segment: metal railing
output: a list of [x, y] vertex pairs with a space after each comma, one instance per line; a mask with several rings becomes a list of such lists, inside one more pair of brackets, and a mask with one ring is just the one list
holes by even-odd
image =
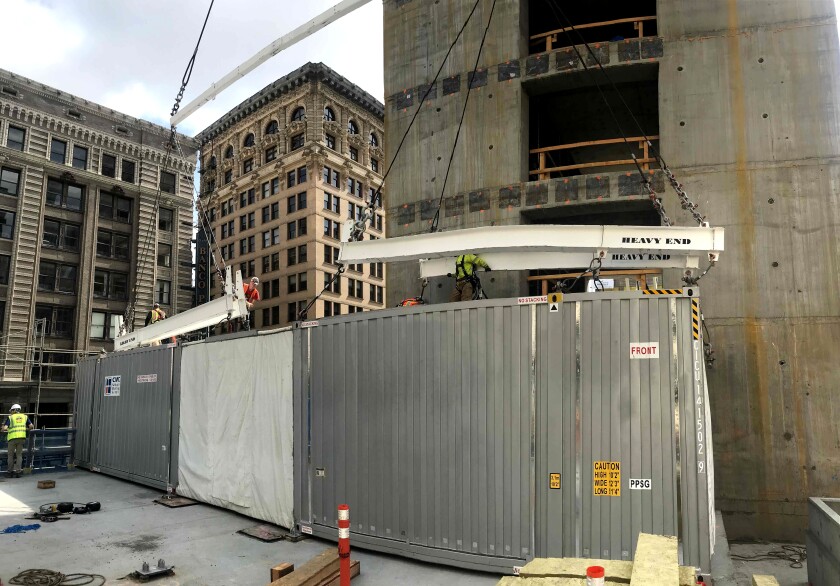
[[[551, 173], [600, 167], [627, 165], [635, 164], [633, 159], [627, 159], [596, 161], [567, 165], [556, 165], [548, 166], [551, 158], [551, 153], [583, 148], [620, 144], [626, 141], [622, 138], [616, 138], [564, 144], [538, 148], [529, 150], [530, 155], [537, 155], [538, 167], [529, 171], [529, 175], [536, 175], [539, 180], [549, 179]], [[629, 143], [635, 143], [641, 155], [637, 160], [645, 171], [649, 170], [649, 164], [657, 160], [650, 156], [648, 140], [653, 141], [659, 141], [659, 135], [645, 137], [629, 137], [625, 140]]]
[[[76, 428], [56, 428], [56, 429], [29, 430], [23, 452], [23, 464], [25, 468], [30, 469], [34, 472], [69, 468], [73, 461], [73, 453]], [[0, 441], [0, 471], [7, 472], [8, 456], [6, 434], [2, 434]]]
[[[550, 51], [556, 48], [570, 46], [578, 43], [571, 43], [567, 42], [563, 43], [558, 42], [558, 35], [569, 32], [573, 30], [583, 30], [632, 23], [638, 34], [637, 38], [642, 38], [645, 36], [644, 29], [644, 22], [656, 21], [656, 16], [642, 16], [590, 23], [579, 24], [572, 27], [566, 27], [530, 36], [531, 45], [538, 45], [545, 42], [545, 51]], [[610, 39], [602, 39], [603, 43]]]

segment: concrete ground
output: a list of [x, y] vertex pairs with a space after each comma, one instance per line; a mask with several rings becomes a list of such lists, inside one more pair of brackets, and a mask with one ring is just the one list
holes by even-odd
[[[159, 492], [136, 484], [81, 470], [77, 471], [2, 480], [0, 484], [0, 530], [12, 525], [37, 523], [23, 518], [41, 504], [60, 501], [86, 502], [96, 500], [102, 503], [102, 511], [53, 523], [42, 523], [40, 529], [21, 534], [0, 535], [0, 578], [5, 583], [23, 569], [42, 568], [68, 573], [83, 572], [103, 574], [111, 584], [137, 569], [147, 560], [152, 566], [160, 558], [175, 566], [176, 577], [153, 582], [158, 586], [214, 585], [231, 584], [264, 585], [269, 583], [269, 570], [274, 565], [287, 561], [299, 566], [335, 543], [310, 538], [295, 544], [283, 541], [270, 544], [240, 535], [236, 531], [259, 524], [253, 519], [203, 504], [173, 510], [153, 503]], [[399, 557], [354, 550], [352, 557], [361, 561], [361, 575], [353, 581], [354, 585], [418, 584], [455, 586], [494, 585], [499, 580], [498, 576], [409, 561]], [[56, 479], [56, 489], [37, 490], [36, 479]]]
[[[732, 559], [735, 572], [735, 578], [738, 586], [752, 586], [751, 576], [755, 574], [775, 576], [781, 586], [808, 586], [807, 569], [807, 561], [802, 568], [790, 568], [790, 562], [781, 560], [743, 561], [736, 558]], [[761, 556], [771, 551], [781, 551], [783, 546], [792, 544], [766, 543], [730, 543], [729, 548], [732, 556], [741, 556], [746, 557]]]

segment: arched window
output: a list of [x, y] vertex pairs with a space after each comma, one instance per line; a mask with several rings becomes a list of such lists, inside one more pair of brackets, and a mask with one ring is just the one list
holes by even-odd
[[253, 147], [255, 143], [255, 138], [253, 133], [249, 133], [245, 138], [243, 144], [244, 147]]
[[372, 132], [371, 131], [369, 142], [371, 146], [378, 147], [379, 145], [378, 139], [376, 134]]
[[268, 123], [265, 132], [268, 136], [269, 135], [275, 134], [279, 132], [279, 126], [277, 121], [273, 120]]
[[335, 121], [336, 117], [334, 111], [328, 106], [324, 108], [324, 121]]
[[348, 133], [352, 135], [358, 134], [358, 127], [354, 120], [349, 120], [348, 123]]
[[217, 161], [215, 155], [211, 156], [211, 157], [209, 161], [209, 167], [212, 171], [212, 169], [216, 169], [217, 165]]
[[229, 145], [225, 151], [224, 158], [227, 159], [233, 158], [233, 147]]
[[291, 119], [293, 121], [301, 121], [305, 120], [305, 109], [302, 107], [298, 107], [293, 111]]

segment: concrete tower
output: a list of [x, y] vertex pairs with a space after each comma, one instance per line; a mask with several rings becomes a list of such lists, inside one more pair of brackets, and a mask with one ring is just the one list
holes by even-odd
[[[661, 220], [642, 193], [636, 168], [625, 164], [631, 150], [644, 161], [653, 158], [638, 137], [649, 136], [712, 224], [728, 229], [724, 260], [701, 282], [702, 307], [716, 359], [710, 370], [717, 500], [731, 537], [800, 538], [807, 522], [805, 501], [809, 495], [839, 496], [836, 474], [839, 427], [834, 413], [840, 369], [834, 355], [840, 343], [840, 301], [837, 295], [840, 261], [835, 228], [840, 222], [838, 76], [840, 57], [834, 7], [830, 0], [708, 0], [652, 0], [599, 4], [545, 0], [497, 0], [475, 76], [471, 74], [494, 0], [481, 0], [421, 111], [388, 180], [388, 235], [397, 236], [427, 232], [438, 206], [444, 176], [467, 93], [471, 95], [442, 203], [440, 229], [496, 224], [659, 224]], [[384, 1], [386, 120], [388, 162], [456, 35], [475, 4], [474, 0], [435, 2], [388, 0]], [[490, 297], [543, 292], [579, 267], [558, 267], [538, 274], [510, 273], [485, 280]], [[616, 287], [678, 286], [680, 276], [639, 268], [608, 276]], [[653, 160], [644, 166], [675, 225], [693, 225]], [[393, 266], [388, 275], [388, 305], [419, 290], [417, 266]], [[431, 284], [432, 301], [442, 301], [451, 286], [445, 279]], [[562, 31], [571, 21], [595, 53], [589, 54], [577, 34]], [[580, 51], [592, 73], [583, 69], [574, 46]], [[598, 70], [596, 59], [607, 71], [611, 82]]]

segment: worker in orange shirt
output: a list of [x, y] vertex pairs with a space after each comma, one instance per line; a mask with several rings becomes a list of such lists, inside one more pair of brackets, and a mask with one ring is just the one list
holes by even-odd
[[[260, 300], [260, 294], [258, 289], [259, 279], [255, 276], [250, 279], [250, 281], [244, 285], [244, 293], [246, 302], [246, 306], [249, 312], [253, 311], [254, 307], [254, 304]], [[250, 329], [250, 314], [242, 318], [242, 321], [246, 330]]]

